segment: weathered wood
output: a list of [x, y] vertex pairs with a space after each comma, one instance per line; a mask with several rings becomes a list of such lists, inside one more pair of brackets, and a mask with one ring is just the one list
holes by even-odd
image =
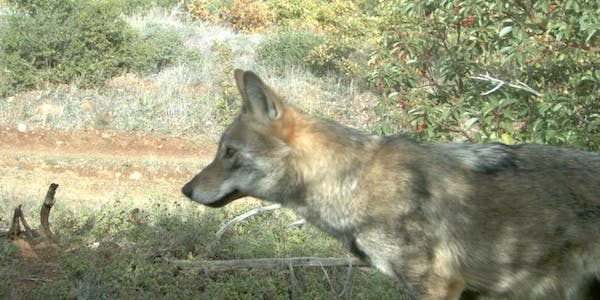
[[56, 190], [59, 185], [55, 183], [51, 183], [49, 187], [41, 209], [40, 216], [40, 220], [41, 226], [45, 236], [50, 239], [53, 238], [54, 235], [50, 228], [49, 220], [49, 215], [51, 209], [55, 203], [55, 196]]
[[213, 260], [201, 261], [179, 260], [167, 260], [165, 261], [176, 266], [184, 270], [207, 270], [226, 271], [240, 269], [269, 269], [276, 268], [305, 267], [326, 267], [341, 266], [368, 267], [370, 266], [357, 258], [331, 258], [309, 257], [294, 257], [290, 258], [267, 258], [249, 259], [227, 260]]
[[225, 224], [217, 231], [215, 235], [217, 240], [219, 240], [228, 228], [244, 220], [245, 219], [255, 215], [257, 215], [273, 210], [281, 208], [281, 204], [274, 204], [266, 206], [265, 206], [254, 209], [251, 210], [241, 215], [240, 215], [229, 221]]
[[28, 238], [32, 239], [33, 238], [38, 234], [33, 230], [31, 228], [25, 218], [23, 211], [21, 210], [19, 218], [21, 223], [22, 223], [25, 230], [24, 231]]
[[19, 205], [14, 211], [11, 226], [8, 232], [7, 233], [7, 237], [12, 240], [16, 239], [21, 235], [22, 231], [20, 225], [20, 217], [22, 214], [21, 205]]

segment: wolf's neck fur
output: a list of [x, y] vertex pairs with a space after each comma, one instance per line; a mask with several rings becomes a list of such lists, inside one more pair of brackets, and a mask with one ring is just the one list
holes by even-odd
[[287, 174], [291, 185], [296, 187], [293, 194], [285, 195], [287, 199], [282, 202], [294, 209], [310, 221], [325, 230], [331, 232], [348, 232], [361, 221], [362, 215], [349, 212], [356, 212], [358, 203], [356, 194], [364, 167], [372, 158], [381, 144], [382, 137], [368, 135], [351, 128], [330, 121], [322, 120], [297, 113], [294, 117], [294, 134], [289, 144], [292, 149], [289, 163], [293, 166], [290, 170], [291, 174]]

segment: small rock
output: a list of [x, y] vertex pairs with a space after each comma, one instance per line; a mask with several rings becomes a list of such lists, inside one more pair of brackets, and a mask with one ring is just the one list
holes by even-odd
[[134, 172], [130, 174], [129, 179], [134, 180], [139, 180], [143, 177], [141, 173], [137, 171]]
[[19, 123], [17, 129], [18, 131], [23, 133], [27, 131], [27, 126], [23, 123]]

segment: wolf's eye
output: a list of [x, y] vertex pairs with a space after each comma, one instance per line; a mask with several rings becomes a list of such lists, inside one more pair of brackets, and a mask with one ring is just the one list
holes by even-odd
[[235, 148], [228, 146], [225, 150], [224, 158], [228, 159], [233, 157], [236, 154], [237, 150]]

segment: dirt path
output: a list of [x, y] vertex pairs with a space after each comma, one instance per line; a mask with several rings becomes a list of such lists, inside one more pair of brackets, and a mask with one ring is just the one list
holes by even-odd
[[195, 139], [157, 134], [146, 134], [127, 132], [91, 130], [83, 131], [62, 131], [39, 129], [20, 132], [17, 129], [3, 126], [0, 131], [0, 197], [17, 201], [30, 197], [40, 199], [51, 182], [60, 183], [60, 197], [81, 204], [98, 204], [116, 196], [115, 194], [133, 194], [137, 192], [148, 191], [148, 185], [158, 193], [165, 193], [173, 197], [180, 198], [179, 187], [211, 160], [215, 149], [214, 142], [205, 137]]

